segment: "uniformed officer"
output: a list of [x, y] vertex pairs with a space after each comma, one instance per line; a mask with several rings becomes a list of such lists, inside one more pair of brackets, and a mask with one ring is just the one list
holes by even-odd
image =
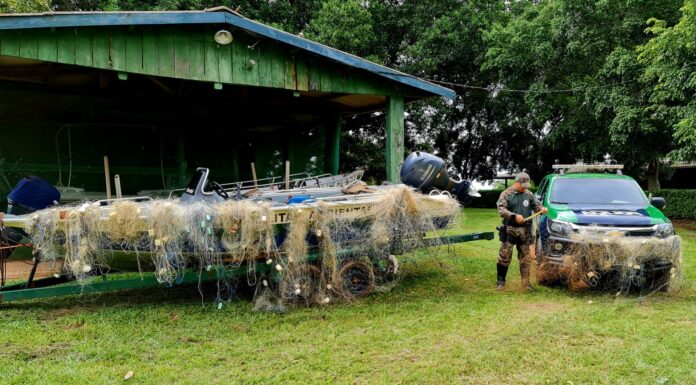
[[529, 174], [520, 171], [515, 177], [515, 184], [502, 192], [497, 203], [498, 213], [503, 219], [503, 227], [501, 231], [501, 244], [497, 266], [497, 289], [502, 291], [505, 287], [506, 275], [512, 259], [513, 247], [517, 246], [517, 253], [520, 264], [520, 272], [522, 280], [522, 288], [529, 290], [533, 290], [529, 280], [531, 260], [529, 249], [533, 239], [531, 220], [525, 221], [532, 213], [541, 211], [546, 214], [547, 209], [541, 205], [532, 192], [528, 190], [530, 183]]

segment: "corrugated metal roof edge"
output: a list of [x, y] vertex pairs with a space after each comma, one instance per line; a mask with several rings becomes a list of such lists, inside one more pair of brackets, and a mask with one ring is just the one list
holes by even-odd
[[171, 11], [149, 12], [92, 12], [70, 13], [10, 14], [0, 15], [0, 30], [42, 28], [77, 27], [116, 25], [160, 25], [183, 24], [228, 24], [284, 43], [346, 65], [368, 71], [389, 79], [429, 93], [452, 99], [457, 95], [453, 90], [443, 87], [402, 72], [394, 70], [359, 57], [277, 29], [244, 17], [234, 12], [226, 11], [222, 12], [196, 11]]

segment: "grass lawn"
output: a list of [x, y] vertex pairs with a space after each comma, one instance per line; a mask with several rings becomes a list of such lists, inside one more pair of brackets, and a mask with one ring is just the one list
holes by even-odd
[[[239, 300], [216, 311], [210, 295], [202, 302], [196, 287], [134, 291], [38, 300], [0, 306], [0, 384], [97, 384], [122, 383], [124, 375], [131, 370], [136, 374], [127, 383], [198, 384], [332, 383], [504, 384], [696, 384], [696, 232], [678, 228], [684, 242], [686, 278], [682, 291], [656, 294], [640, 300], [634, 296], [616, 298], [613, 294], [571, 293], [564, 289], [542, 287], [531, 295], [518, 290], [519, 278], [516, 260], [511, 267], [510, 289], [500, 294], [493, 289], [498, 241], [480, 241], [457, 246], [449, 256], [439, 259], [423, 257], [403, 263], [407, 274], [403, 282], [388, 294], [376, 294], [359, 303], [295, 310], [283, 315], [253, 313], [249, 300]], [[491, 231], [498, 222], [494, 209], [467, 209], [462, 220], [461, 231]]]

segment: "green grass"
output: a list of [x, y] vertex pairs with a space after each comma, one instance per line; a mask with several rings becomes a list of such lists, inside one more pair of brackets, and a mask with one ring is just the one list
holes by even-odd
[[[516, 261], [511, 268], [511, 290], [501, 293], [493, 290], [498, 241], [480, 241], [457, 246], [451, 255], [441, 258], [421, 258], [405, 263], [407, 275], [402, 283], [390, 293], [373, 295], [359, 303], [295, 310], [283, 315], [254, 313], [248, 300], [236, 301], [216, 311], [210, 292], [203, 302], [195, 287], [136, 291], [57, 298], [0, 306], [0, 384], [96, 384], [119, 383], [130, 369], [136, 374], [128, 383], [252, 384], [271, 383], [367, 383], [580, 384], [696, 384], [696, 290], [696, 232], [679, 229], [684, 241], [686, 276], [683, 290], [675, 293], [656, 294], [641, 300], [634, 296], [616, 298], [613, 294], [573, 293], [557, 288], [541, 288], [530, 295], [516, 289], [519, 282]], [[462, 231], [491, 231], [499, 221], [493, 209], [467, 209]]]

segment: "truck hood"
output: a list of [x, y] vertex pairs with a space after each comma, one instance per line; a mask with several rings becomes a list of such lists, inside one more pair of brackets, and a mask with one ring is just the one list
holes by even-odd
[[579, 205], [581, 204], [561, 205], [556, 204], [550, 206], [549, 213], [550, 220], [552, 219], [584, 225], [635, 226], [650, 225], [668, 223], [670, 222], [658, 209], [651, 205], [644, 206], [628, 205]]

